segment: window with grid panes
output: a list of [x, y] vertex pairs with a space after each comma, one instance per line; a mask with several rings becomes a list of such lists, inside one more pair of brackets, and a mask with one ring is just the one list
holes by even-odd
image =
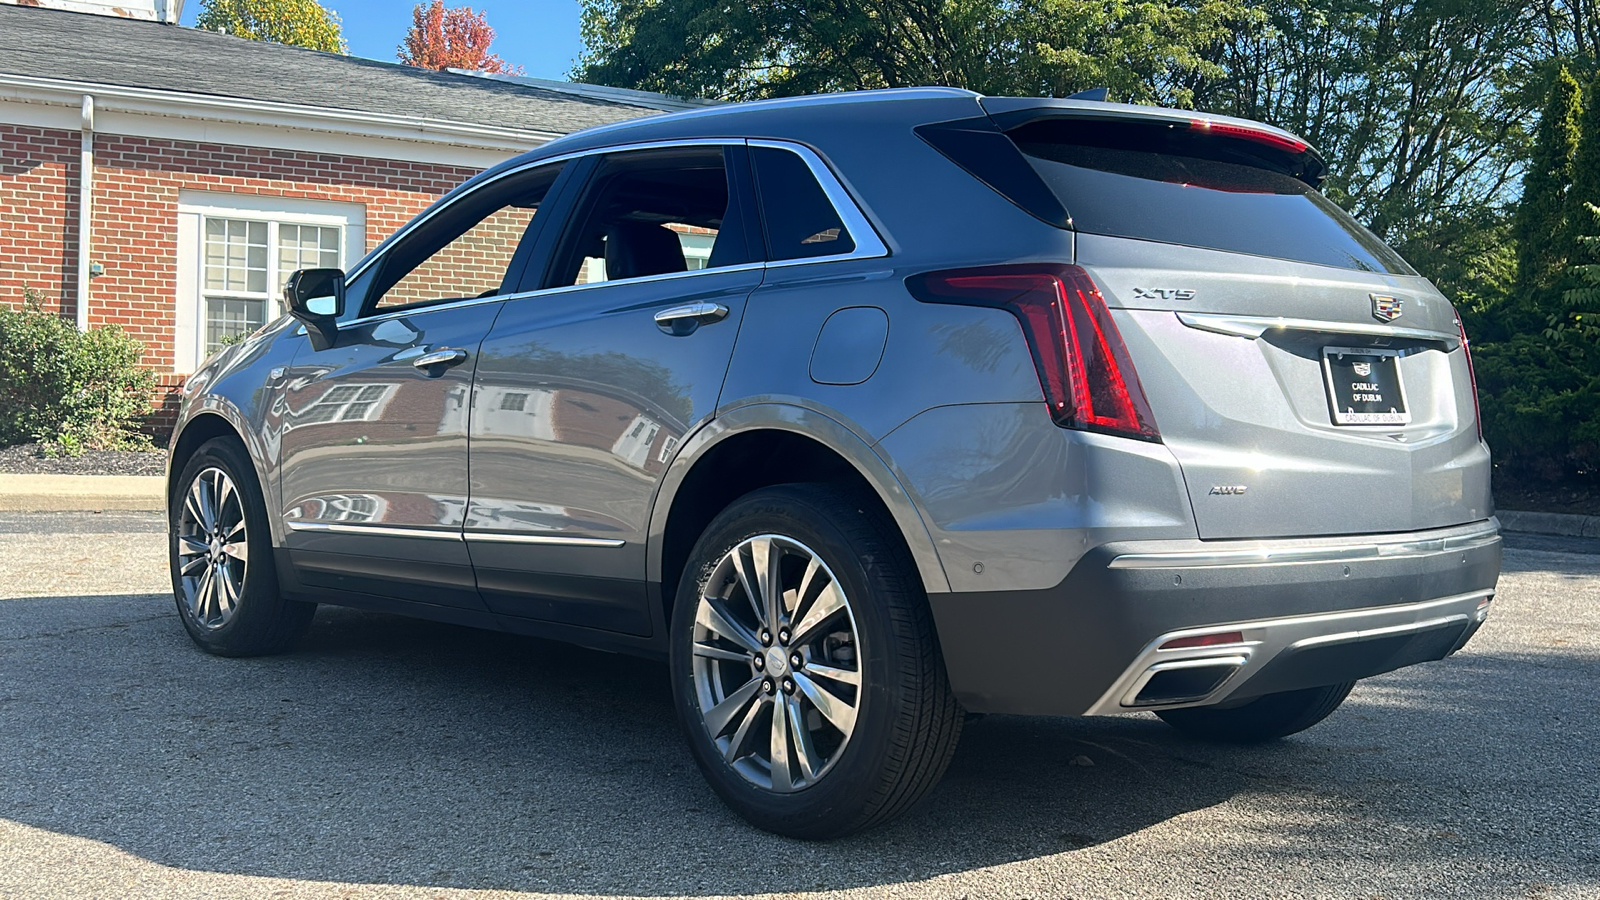
[[338, 385], [328, 390], [314, 403], [296, 415], [293, 424], [297, 427], [313, 424], [352, 421], [364, 421], [376, 419], [394, 393], [397, 385], [381, 383], [358, 383]]
[[204, 222], [202, 264], [202, 302], [204, 318], [205, 353], [214, 352], [228, 338], [253, 332], [267, 321], [289, 276], [299, 268], [340, 267], [342, 230], [339, 226], [289, 223], [207, 216]]

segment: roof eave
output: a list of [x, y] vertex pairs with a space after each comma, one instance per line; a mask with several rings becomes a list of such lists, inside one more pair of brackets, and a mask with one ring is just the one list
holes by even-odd
[[0, 99], [78, 107], [84, 94], [94, 96], [97, 107], [141, 115], [178, 117], [270, 127], [291, 128], [343, 134], [357, 128], [369, 136], [430, 143], [440, 143], [519, 152], [561, 136], [560, 132], [525, 130], [470, 123], [296, 104], [5, 73], [0, 73]]

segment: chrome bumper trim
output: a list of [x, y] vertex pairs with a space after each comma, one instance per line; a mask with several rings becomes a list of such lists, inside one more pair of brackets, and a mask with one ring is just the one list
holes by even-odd
[[[1489, 589], [1417, 603], [1238, 623], [1219, 623], [1165, 633], [1152, 640], [1084, 715], [1105, 715], [1161, 708], [1174, 708], [1221, 703], [1282, 652], [1328, 643], [1373, 638], [1429, 629], [1459, 622], [1464, 624], [1485, 620], [1494, 591]], [[1194, 665], [1209, 663], [1239, 663], [1239, 669], [1208, 696], [1198, 701], [1134, 707], [1128, 704], [1148, 680], [1152, 669], [1169, 667], [1178, 662]], [[1229, 631], [1240, 631], [1244, 640], [1232, 644], [1162, 650], [1161, 645], [1177, 639]]]
[[1364, 540], [1358, 543], [1269, 545], [1235, 550], [1182, 550], [1123, 554], [1115, 557], [1106, 565], [1113, 569], [1213, 568], [1217, 567], [1330, 562], [1370, 559], [1395, 559], [1479, 548], [1492, 545], [1500, 539], [1498, 527], [1491, 521], [1481, 530], [1455, 535], [1421, 538], [1406, 536], [1387, 541]]

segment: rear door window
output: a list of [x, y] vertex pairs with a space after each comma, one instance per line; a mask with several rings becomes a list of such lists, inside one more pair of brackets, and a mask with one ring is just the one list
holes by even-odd
[[808, 165], [798, 154], [788, 150], [757, 146], [749, 148], [758, 185], [769, 260], [776, 261], [832, 256], [852, 253], [856, 247], [855, 240]]
[[661, 276], [747, 264], [759, 258], [748, 246], [744, 209], [747, 204], [730, 185], [728, 161], [731, 147], [707, 146], [618, 152], [601, 159], [558, 251], [548, 288]]
[[1244, 140], [1175, 131], [1168, 125], [1127, 124], [1071, 118], [1042, 121], [1011, 130], [1008, 135], [1067, 210], [1075, 230], [1391, 274], [1416, 274], [1392, 249], [1310, 185], [1291, 174], [1256, 165]]

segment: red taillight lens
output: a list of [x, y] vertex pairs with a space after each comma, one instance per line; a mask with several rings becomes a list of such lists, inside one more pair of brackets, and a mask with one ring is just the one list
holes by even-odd
[[935, 272], [909, 277], [906, 282], [913, 295], [924, 302], [993, 307], [1008, 310], [1018, 319], [1030, 348], [1053, 420], [1060, 426], [1155, 441], [1160, 436], [1124, 344], [1097, 287], [1083, 268], [1061, 265], [1018, 265]]
[[1466, 360], [1469, 373], [1469, 383], [1473, 399], [1475, 419], [1479, 440], [1483, 441], [1483, 430], [1481, 416], [1481, 406], [1479, 402], [1474, 368], [1470, 351], [1470, 343], [1464, 329], [1464, 325], [1458, 313], [1455, 313], [1455, 320], [1460, 338], [1461, 344]]
[[1223, 137], [1235, 138], [1263, 144], [1291, 153], [1297, 154], [1306, 152], [1310, 146], [1303, 141], [1265, 129], [1201, 119], [1195, 119], [1190, 121], [1190, 129]]

